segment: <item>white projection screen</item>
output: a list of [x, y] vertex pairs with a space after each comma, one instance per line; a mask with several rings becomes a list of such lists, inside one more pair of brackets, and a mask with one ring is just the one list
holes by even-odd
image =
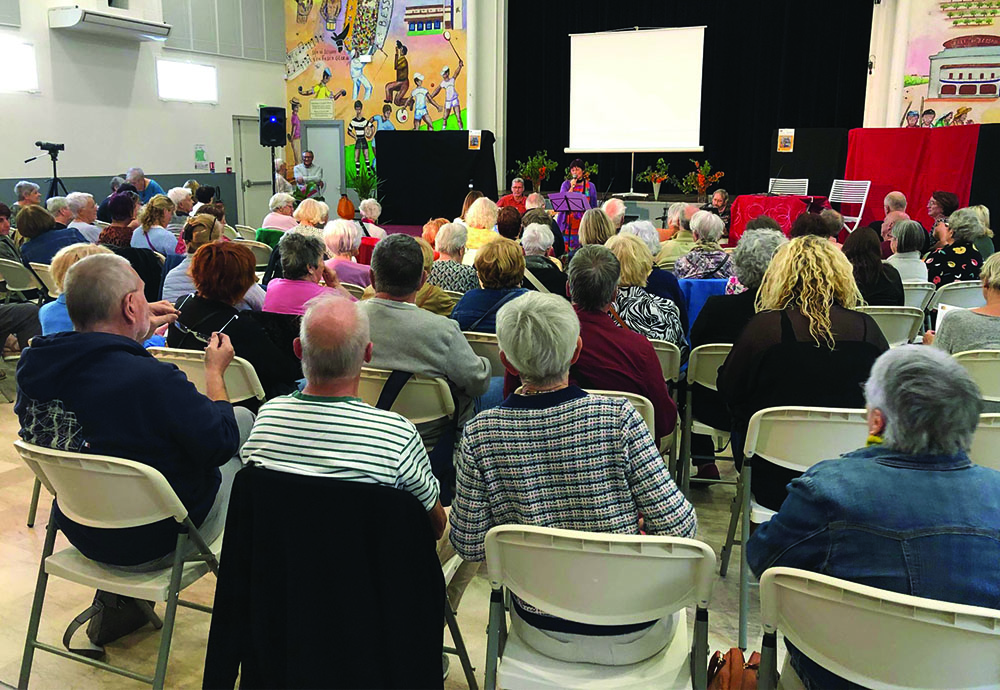
[[645, 29], [571, 35], [570, 104], [570, 131], [568, 153], [657, 152], [700, 152], [700, 118], [702, 85], [704, 26], [683, 28]]

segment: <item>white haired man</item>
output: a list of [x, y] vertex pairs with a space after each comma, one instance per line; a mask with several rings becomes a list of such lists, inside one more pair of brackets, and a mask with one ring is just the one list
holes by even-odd
[[97, 216], [97, 205], [94, 198], [91, 194], [82, 192], [73, 192], [66, 196], [67, 205], [73, 214], [73, 219], [68, 226], [77, 230], [90, 242], [96, 244], [101, 231], [95, 224]]
[[[804, 569], [895, 592], [961, 604], [997, 608], [1000, 573], [994, 566], [1000, 559], [1000, 472], [973, 464], [968, 456], [982, 407], [980, 391], [963, 366], [938, 348], [914, 345], [888, 350], [875, 361], [865, 386], [869, 439], [867, 447], [815, 465], [788, 484], [788, 495], [777, 514], [757, 529], [746, 546], [749, 565], [758, 577], [769, 567], [784, 566]], [[807, 658], [787, 641], [791, 664], [807, 687], [856, 687]]]
[[561, 230], [553, 214], [546, 209], [547, 202], [543, 194], [536, 192], [527, 195], [525, 206], [527, 210], [522, 215], [521, 221], [522, 229], [533, 223], [540, 223], [548, 225], [553, 235], [553, 255], [557, 258], [562, 257], [566, 252], [565, 241]]
[[[528, 198], [524, 194], [524, 180], [519, 177], [512, 179], [511, 186], [511, 193], [503, 196], [498, 200], [497, 204], [498, 208], [509, 206], [517, 208], [522, 217], [528, 208], [527, 204]], [[541, 197], [541, 206], [544, 207], [544, 197], [536, 193], [531, 196]], [[533, 209], [539, 206], [532, 206]]]
[[146, 177], [143, 170], [138, 167], [133, 167], [128, 170], [126, 174], [126, 182], [133, 185], [140, 196], [142, 203], [145, 204], [154, 196], [165, 193], [161, 186], [153, 179]]
[[287, 163], [281, 158], [274, 159], [275, 183], [275, 193], [282, 193], [291, 194], [295, 188], [287, 179]]
[[[560, 297], [530, 292], [503, 305], [497, 315], [497, 331], [501, 359], [510, 374], [519, 377], [522, 386], [499, 406], [479, 413], [466, 427], [457, 458], [458, 478], [456, 500], [451, 511], [451, 540], [457, 552], [468, 561], [484, 561], [486, 532], [496, 525], [517, 524], [632, 535], [639, 534], [638, 514], [642, 514], [648, 534], [693, 537], [697, 526], [695, 511], [675, 485], [642, 418], [627, 400], [593, 395], [570, 383], [570, 369], [584, 346], [577, 317], [571, 304]], [[675, 631], [676, 616], [613, 628], [563, 621], [515, 597], [511, 601], [511, 624], [523, 641], [545, 655], [566, 661], [619, 665], [636, 663], [660, 651]]]
[[10, 220], [11, 226], [16, 228], [17, 224], [16, 218], [18, 213], [25, 207], [33, 205], [39, 205], [41, 201], [40, 187], [35, 183], [26, 180], [22, 180], [14, 185], [14, 192], [16, 197], [16, 201], [12, 206]]
[[[671, 238], [663, 243], [660, 253], [655, 257], [657, 265], [664, 269], [671, 270], [676, 260], [690, 251], [695, 246], [695, 239], [691, 230], [691, 221], [695, 213], [699, 212], [699, 207], [694, 204], [687, 204], [681, 213], [677, 208], [677, 215], [678, 228]], [[671, 207], [671, 213], [675, 208]]]
[[46, 202], [46, 208], [53, 217], [56, 229], [63, 229], [68, 227], [73, 218], [73, 211], [68, 207], [67, 198], [63, 196], [50, 197]]
[[622, 227], [626, 211], [626, 204], [620, 199], [614, 197], [604, 202], [601, 207], [612, 222], [616, 232]]
[[185, 187], [174, 187], [167, 192], [167, 196], [175, 206], [175, 210], [170, 220], [165, 227], [175, 233], [179, 233], [183, 228], [189, 218], [194, 206], [194, 200], [192, 196], [191, 190]]

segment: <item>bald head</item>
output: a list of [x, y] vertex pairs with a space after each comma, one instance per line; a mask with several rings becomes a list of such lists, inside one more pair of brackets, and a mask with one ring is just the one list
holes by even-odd
[[314, 385], [340, 379], [350, 379], [358, 376], [366, 360], [370, 356], [369, 349], [370, 341], [368, 317], [364, 311], [357, 308], [356, 304], [341, 296], [327, 296], [311, 300], [301, 323], [299, 339], [303, 371], [308, 383]]
[[528, 210], [538, 208], [545, 208], [546, 204], [545, 198], [541, 193], [533, 192], [527, 196], [526, 203], [526, 209]]
[[624, 202], [620, 199], [616, 198], [611, 198], [602, 205], [602, 208], [611, 220], [616, 229], [620, 229], [626, 212], [626, 207]]
[[887, 214], [893, 211], [905, 212], [907, 204], [906, 196], [901, 191], [891, 191], [884, 199], [884, 210]]
[[891, 211], [886, 214], [881, 230], [883, 239], [888, 240], [891, 236], [891, 231], [894, 224], [900, 221], [910, 219], [908, 215], [902, 211]]
[[82, 259], [71, 266], [67, 272], [64, 282], [67, 310], [76, 331], [84, 332], [93, 331], [117, 333], [138, 340], [147, 332], [149, 325], [148, 305], [143, 294], [144, 284], [127, 260], [115, 254], [96, 254]]

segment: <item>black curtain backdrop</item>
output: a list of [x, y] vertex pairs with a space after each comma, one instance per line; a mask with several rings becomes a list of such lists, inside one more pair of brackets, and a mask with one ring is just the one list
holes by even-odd
[[[505, 186], [509, 186], [515, 162], [545, 148], [559, 164], [559, 178], [544, 181], [543, 192], [557, 191], [563, 169], [574, 156], [562, 152], [569, 142], [569, 34], [638, 27], [706, 26], [701, 121], [702, 154], [636, 154], [636, 174], [661, 157], [670, 163], [670, 173], [679, 177], [694, 168], [689, 159], [706, 160], [726, 175], [718, 184], [733, 194], [766, 191], [772, 134], [776, 128], [861, 127], [863, 118], [872, 12], [872, 0], [848, 0], [836, 3], [783, 0], [752, 2], [741, 0], [682, 2], [675, 0], [636, 0], [629, 2], [578, 0], [572, 3], [509, 0], [507, 125]], [[599, 164], [599, 174], [593, 181], [602, 195], [610, 184], [612, 193], [629, 190], [630, 154], [593, 154], [580, 157]], [[637, 112], [629, 108], [629, 97], [614, 83], [593, 83], [594, 98], [620, 99], [623, 127], [630, 118], [657, 118], [656, 112]], [[670, 45], [665, 43], [660, 54], [650, 56], [646, 69], [649, 88], [665, 90], [671, 98], [685, 99], [686, 93], [671, 93], [671, 85], [659, 79], [660, 66], [671, 59]], [[635, 183], [635, 191], [652, 192], [649, 183]], [[660, 193], [675, 193], [675, 189], [666, 187]]]

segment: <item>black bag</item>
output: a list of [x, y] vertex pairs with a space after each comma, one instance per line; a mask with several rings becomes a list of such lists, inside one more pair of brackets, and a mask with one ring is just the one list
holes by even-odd
[[[93, 603], [70, 623], [63, 636], [63, 644], [70, 651], [95, 659], [103, 658], [105, 654], [103, 646], [140, 629], [148, 623], [152, 623], [155, 629], [160, 629], [163, 623], [154, 611], [155, 603], [118, 595], [97, 589]], [[100, 648], [74, 648], [70, 646], [71, 638], [84, 623], [88, 623], [86, 633], [92, 644]]]

